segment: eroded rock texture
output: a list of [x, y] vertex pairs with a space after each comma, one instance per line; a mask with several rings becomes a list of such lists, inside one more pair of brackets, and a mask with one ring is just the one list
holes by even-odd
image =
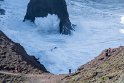
[[124, 83], [124, 46], [121, 46], [117, 48], [109, 48], [111, 49], [111, 53], [109, 57], [108, 54], [106, 57], [106, 51], [109, 49], [104, 50], [101, 54], [94, 59], [87, 63], [83, 65], [74, 73], [68, 76], [66, 76], [62, 83]]
[[34, 56], [29, 56], [24, 49], [19, 43], [15, 43], [8, 38], [4, 33], [0, 31], [0, 71], [7, 71], [15, 73], [22, 73], [26, 74], [30, 73], [39, 74], [44, 72], [48, 72], [45, 67], [41, 64], [40, 63]]
[[31, 20], [29, 21], [33, 22], [35, 21], [35, 17], [45, 17], [49, 14], [56, 14], [58, 16], [60, 20], [60, 25], [59, 23], [60, 29], [60, 33], [63, 34], [67, 34], [65, 35], [71, 34], [71, 32], [72, 28], [71, 23], [69, 19], [69, 15], [67, 10], [67, 6], [65, 0], [30, 0], [30, 1], [27, 7], [27, 12], [24, 18], [24, 22], [26, 20]]

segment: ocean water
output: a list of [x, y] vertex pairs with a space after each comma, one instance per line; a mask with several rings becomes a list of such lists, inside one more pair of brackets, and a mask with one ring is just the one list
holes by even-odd
[[57, 16], [55, 15], [50, 15], [50, 13], [47, 17], [43, 18], [36, 18], [36, 20], [35, 24], [28, 22], [22, 22], [23, 19], [26, 12], [27, 5], [29, 1], [30, 0], [5, 0], [4, 2], [0, 2], [2, 4], [1, 7], [2, 8], [6, 9], [6, 15], [4, 16], [0, 16], [0, 30], [1, 30], [10, 38], [14, 41], [19, 43], [24, 47], [28, 54], [33, 55], [34, 55], [38, 58], [40, 58], [40, 62], [52, 73], [57, 74], [68, 73], [68, 69], [72, 69], [73, 73], [80, 65], [84, 64], [100, 54], [102, 50], [111, 47], [111, 48], [121, 46], [119, 45], [124, 45], [124, 1], [122, 0], [66, 0], [67, 2], [70, 19], [73, 24], [78, 25], [75, 27], [75, 31], [73, 31], [71, 36], [62, 35], [58, 33], [59, 25], [59, 20]]

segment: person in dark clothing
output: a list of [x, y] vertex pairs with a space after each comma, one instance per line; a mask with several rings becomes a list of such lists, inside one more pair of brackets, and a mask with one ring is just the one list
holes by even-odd
[[110, 48], [105, 51], [105, 55], [103, 59], [104, 60], [105, 60], [112, 55], [112, 49]]
[[69, 74], [71, 74], [71, 69], [69, 69]]
[[106, 55], [107, 56], [109, 56], [107, 57], [111, 56], [112, 52], [111, 48], [109, 48], [108, 50], [107, 48]]
[[99, 60], [107, 60], [112, 54], [114, 52], [113, 49], [109, 48], [110, 49], [106, 49], [104, 52], [103, 56], [98, 59]]
[[108, 56], [108, 48], [105, 53], [105, 56]]

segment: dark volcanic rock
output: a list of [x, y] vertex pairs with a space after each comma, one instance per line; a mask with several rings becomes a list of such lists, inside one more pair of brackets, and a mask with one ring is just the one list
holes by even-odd
[[5, 10], [4, 9], [0, 9], [0, 15], [5, 15]]
[[[5, 10], [1, 8], [1, 3], [0, 5], [0, 15], [5, 15]], [[0, 0], [0, 1], [4, 1], [5, 0]]]
[[60, 29], [60, 33], [64, 34], [68, 35], [66, 34], [71, 34], [71, 32], [72, 28], [71, 23], [69, 19], [69, 15], [67, 9], [66, 3], [65, 0], [30, 0], [30, 1], [27, 8], [27, 12], [25, 16], [24, 21], [27, 20], [31, 20], [29, 21], [33, 22], [35, 21], [35, 17], [45, 17], [49, 14], [54, 14], [58, 15], [58, 16], [60, 19], [60, 25], [59, 23]]
[[4, 33], [0, 31], [0, 71], [7, 71], [17, 73], [36, 73], [34, 74], [38, 73], [39, 74], [44, 72], [48, 72], [45, 67], [41, 64], [40, 64], [39, 60], [38, 62], [37, 60], [33, 55], [33, 59], [32, 56], [29, 56], [21, 45], [17, 43], [15, 43], [8, 38]]

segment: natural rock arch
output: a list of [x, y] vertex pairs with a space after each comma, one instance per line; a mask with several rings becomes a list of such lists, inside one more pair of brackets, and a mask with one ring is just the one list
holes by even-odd
[[31, 20], [29, 21], [33, 22], [35, 21], [35, 17], [45, 17], [49, 14], [56, 14], [60, 20], [60, 24], [59, 25], [60, 29], [60, 33], [63, 34], [67, 34], [65, 35], [71, 34], [71, 32], [72, 28], [71, 23], [69, 19], [69, 15], [67, 10], [67, 6], [65, 0], [30, 0], [29, 4], [28, 2], [27, 10], [26, 14], [24, 18], [24, 22], [26, 20]]

